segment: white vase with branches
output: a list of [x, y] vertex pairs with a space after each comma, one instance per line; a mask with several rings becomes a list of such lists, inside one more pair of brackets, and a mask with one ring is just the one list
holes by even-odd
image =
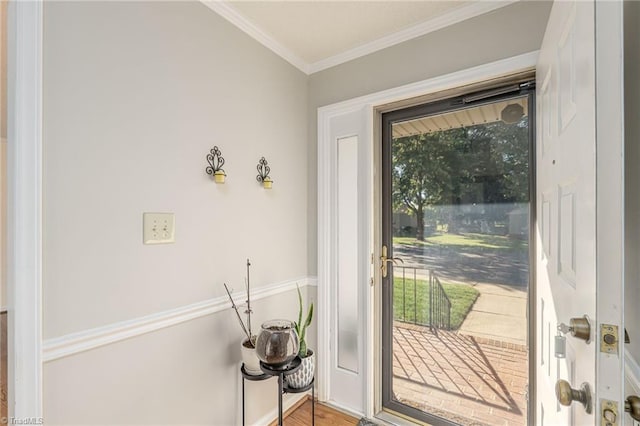
[[239, 308], [235, 303], [225, 282], [224, 286], [228, 295], [242, 330], [245, 336], [242, 341], [241, 346], [241, 353], [245, 372], [251, 375], [259, 375], [264, 374], [260, 368], [260, 361], [257, 356], [255, 351], [256, 345], [256, 340], [257, 336], [252, 333], [251, 320], [251, 315], [253, 312], [251, 308], [250, 291], [250, 268], [251, 264], [248, 258], [246, 263], [247, 271], [247, 275], [245, 280], [246, 294], [246, 308], [244, 312], [247, 316], [245, 324], [240, 313]]

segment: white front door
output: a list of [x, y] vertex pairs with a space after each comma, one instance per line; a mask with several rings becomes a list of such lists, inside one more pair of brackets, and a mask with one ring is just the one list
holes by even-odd
[[[605, 401], [622, 404], [623, 343], [610, 353], [601, 352], [601, 326], [612, 325], [623, 331], [622, 274], [623, 247], [622, 223], [623, 181], [622, 158], [622, 46], [621, 5], [613, 3], [577, 2], [558, 1], [553, 5], [537, 66], [537, 94], [538, 120], [536, 157], [537, 165], [537, 266], [536, 270], [537, 332], [536, 340], [537, 392], [536, 423], [542, 425], [599, 425]], [[558, 380], [565, 380], [575, 389], [581, 389], [583, 383], [587, 383], [592, 406], [590, 411], [578, 401], [567, 407], [558, 404], [555, 389]], [[571, 318], [580, 318], [586, 315], [591, 321], [590, 343], [575, 337], [566, 330], [566, 349], [556, 343], [559, 323], [569, 324]], [[621, 413], [613, 424], [620, 424]]]

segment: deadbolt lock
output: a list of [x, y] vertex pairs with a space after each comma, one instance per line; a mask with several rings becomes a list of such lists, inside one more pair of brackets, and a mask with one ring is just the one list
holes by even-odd
[[579, 318], [571, 318], [568, 327], [566, 324], [562, 323], [557, 326], [558, 331], [563, 334], [570, 334], [574, 337], [585, 341], [587, 344], [591, 342], [591, 324], [588, 316], [584, 315], [583, 317]]

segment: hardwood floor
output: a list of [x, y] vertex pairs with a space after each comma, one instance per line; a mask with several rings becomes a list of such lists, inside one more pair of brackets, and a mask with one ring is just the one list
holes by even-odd
[[[316, 402], [315, 411], [315, 426], [345, 426], [358, 424], [358, 419], [355, 418], [320, 403]], [[307, 426], [311, 425], [311, 399], [309, 398], [291, 412], [286, 414], [284, 421], [284, 426]]]
[[[7, 398], [8, 400], [7, 387], [7, 313], [3, 311], [0, 315], [0, 419], [8, 417]], [[0, 424], [7, 424], [1, 422], [0, 420]]]

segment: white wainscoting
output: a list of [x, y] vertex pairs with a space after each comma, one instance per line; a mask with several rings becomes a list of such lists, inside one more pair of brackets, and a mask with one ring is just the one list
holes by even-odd
[[[225, 310], [230, 308], [229, 300], [226, 294], [215, 298], [137, 318], [77, 332], [54, 338], [45, 340], [43, 346], [43, 362], [49, 362], [64, 357], [127, 339]], [[260, 287], [251, 292], [252, 302], [285, 292], [295, 290], [298, 284], [301, 288], [317, 285], [317, 277], [302, 277], [300, 278], [272, 284]], [[244, 303], [245, 292], [234, 292], [232, 296], [237, 304]]]

